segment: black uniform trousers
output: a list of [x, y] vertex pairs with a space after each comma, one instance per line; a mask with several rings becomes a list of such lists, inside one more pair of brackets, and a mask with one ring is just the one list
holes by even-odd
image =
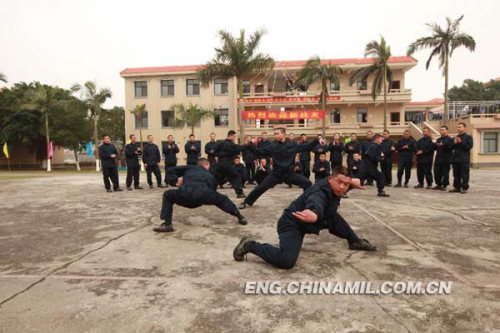
[[296, 185], [300, 187], [305, 191], [309, 187], [312, 185], [311, 181], [305, 177], [293, 171], [291, 171], [283, 175], [277, 174], [279, 173], [272, 171], [262, 182], [262, 183], [255, 187], [245, 199], [245, 204], [253, 205], [256, 200], [263, 194], [268, 190], [281, 183], [285, 183], [291, 185]]
[[[262, 258], [262, 259], [278, 268], [289, 269], [294, 266], [298, 258], [301, 248], [304, 236], [306, 233], [302, 227], [285, 212], [278, 221], [279, 247], [268, 244], [264, 244], [256, 242], [250, 244], [249, 248], [250, 252]], [[358, 242], [359, 238], [340, 214], [336, 213], [332, 226], [329, 230], [331, 233], [340, 238], [345, 239], [350, 243]]]
[[453, 185], [455, 189], [462, 189], [466, 190], [469, 189], [470, 166], [470, 163], [453, 163], [453, 176], [454, 178]]
[[252, 183], [256, 180], [254, 179], [256, 171], [256, 170], [254, 161], [250, 162], [245, 162], [245, 167], [246, 171], [247, 181]]
[[331, 165], [331, 169], [333, 170], [334, 168], [339, 166], [342, 167], [343, 165], [342, 161], [334, 162], [330, 161]]
[[175, 167], [177, 166], [177, 162], [171, 162], [169, 163], [165, 163], [165, 178], [164, 180], [168, 187], [168, 185], [169, 185], [167, 177], [168, 175], [168, 169], [173, 168], [171, 167]]
[[208, 157], [209, 163], [210, 161], [210, 166], [209, 170], [211, 174], [215, 176], [217, 163], [215, 159], [215, 157]]
[[361, 182], [361, 184], [370, 177], [371, 179], [376, 181], [377, 185], [378, 192], [384, 191], [383, 190], [385, 186], [385, 176], [374, 166], [366, 162], [362, 162], [360, 169], [358, 173], [357, 178], [359, 178]]
[[136, 166], [134, 167], [127, 167], [127, 173], [126, 182], [126, 186], [129, 187], [132, 185], [132, 179], [135, 187], [139, 186], [140, 168], [140, 166]]
[[236, 171], [235, 166], [227, 163], [222, 163], [218, 162], [216, 170], [216, 177], [217, 184], [222, 184], [226, 180], [231, 184], [236, 194], [242, 194], [243, 192], [242, 185], [240, 177]]
[[417, 162], [417, 176], [419, 184], [422, 185], [424, 184], [424, 177], [427, 184], [427, 185], [431, 186], [433, 181], [432, 172], [432, 163], [421, 163]]
[[451, 183], [449, 183], [450, 163], [435, 163], [434, 166], [434, 178], [436, 185], [441, 186], [447, 186]]
[[169, 225], [172, 223], [173, 205], [175, 204], [189, 208], [196, 208], [205, 205], [214, 205], [225, 212], [236, 217], [240, 216], [240, 212], [232, 201], [227, 196], [210, 189], [195, 187], [188, 187], [182, 186], [178, 189], [166, 190], [163, 195], [162, 207], [160, 217], [160, 219], [165, 221], [165, 224]]
[[398, 162], [398, 169], [397, 173], [398, 183], [402, 183], [402, 178], [404, 172], [405, 175], [405, 184], [409, 184], [408, 183], [411, 177], [411, 170], [414, 162], [410, 161], [400, 160]]
[[152, 179], [152, 174], [153, 172], [155, 176], [157, 181], [157, 184], [160, 185], [162, 184], [161, 172], [159, 166], [157, 165], [148, 165], [146, 169], [147, 175], [147, 181], [149, 185], [152, 185], [153, 184]]
[[300, 165], [302, 172], [302, 173], [308, 180], [310, 177], [310, 173], [311, 175], [310, 169], [310, 165], [311, 161], [310, 160], [306, 161], [300, 160]]
[[386, 160], [385, 159], [380, 162], [381, 167], [381, 171], [385, 178], [385, 183], [388, 184], [392, 184], [392, 171], [393, 161], [392, 159]]
[[118, 171], [116, 167], [111, 167], [113, 168], [104, 168], [102, 169], [103, 173], [103, 178], [105, 186], [107, 190], [111, 189], [111, 186], [110, 179], [113, 185], [113, 189], [115, 189], [119, 188], [119, 180]]

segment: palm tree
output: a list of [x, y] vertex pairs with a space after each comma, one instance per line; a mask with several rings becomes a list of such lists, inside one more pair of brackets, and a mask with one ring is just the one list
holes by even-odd
[[194, 134], [194, 128], [201, 120], [213, 118], [215, 117], [215, 111], [199, 107], [198, 104], [194, 104], [190, 103], [188, 108], [185, 107], [184, 104], [180, 103], [173, 106], [175, 112], [174, 127], [183, 128], [181, 127], [187, 126], [191, 128], [191, 134]]
[[107, 88], [102, 88], [98, 90], [95, 82], [91, 81], [84, 82], [83, 88], [80, 84], [74, 84], [71, 88], [72, 92], [82, 91], [83, 100], [87, 105], [90, 111], [94, 121], [94, 136], [96, 156], [96, 171], [100, 171], [99, 159], [98, 150], [99, 143], [98, 128], [97, 123], [100, 111], [102, 106], [106, 101], [107, 99], [112, 97], [111, 89]]
[[[137, 105], [134, 107], [135, 108], [129, 111], [133, 114], [134, 114], [136, 122], [141, 120], [144, 115], [146, 112], [146, 104], [141, 104], [143, 105]], [[141, 128], [139, 129], [140, 133], [140, 143], [141, 151], [143, 151], [143, 143], [142, 130]], [[141, 167], [141, 171], [144, 171], [144, 166], [142, 162], [142, 159], [140, 159]]]
[[426, 63], [426, 69], [428, 69], [431, 61], [434, 56], [439, 57], [439, 66], [442, 70], [445, 78], [445, 91], [444, 95], [445, 99], [444, 106], [444, 115], [443, 122], [446, 126], [449, 120], [448, 97], [449, 62], [453, 52], [457, 48], [463, 46], [472, 52], [475, 50], [476, 43], [474, 39], [469, 35], [460, 31], [459, 28], [460, 22], [464, 17], [463, 15], [455, 21], [448, 17], [446, 18], [447, 24], [445, 28], [440, 27], [437, 23], [430, 23], [426, 24], [432, 29], [432, 35], [420, 38], [409, 45], [407, 52], [408, 56], [414, 54], [417, 50], [422, 49], [430, 48], [432, 51]]
[[244, 109], [243, 90], [243, 77], [255, 72], [260, 72], [274, 68], [274, 59], [267, 54], [255, 53], [261, 41], [262, 36], [266, 34], [266, 31], [262, 29], [255, 32], [246, 39], [245, 36], [245, 30], [241, 28], [239, 37], [235, 37], [225, 30], [218, 31], [218, 35], [222, 43], [221, 48], [215, 48], [216, 55], [212, 60], [208, 61], [204, 67], [198, 71], [199, 79], [203, 86], [207, 87], [212, 79], [217, 78], [230, 78], [235, 77], [238, 85], [239, 99], [238, 121], [241, 143], [244, 139], [244, 125], [242, 121], [242, 113]]
[[[309, 59], [304, 67], [298, 73], [297, 85], [305, 84], [306, 86], [319, 81], [321, 84], [321, 91], [319, 100], [319, 104], [326, 114], [326, 100], [329, 95], [330, 88], [329, 84], [333, 82], [338, 86], [339, 84], [339, 75], [342, 73], [342, 69], [338, 65], [333, 65], [329, 62], [324, 64], [318, 56], [314, 56]], [[325, 117], [322, 120], [322, 130], [323, 138], [325, 135]]]
[[384, 102], [384, 129], [387, 129], [387, 98], [388, 86], [390, 87], [392, 80], [392, 73], [388, 65], [388, 62], [391, 56], [390, 46], [386, 44], [385, 38], [381, 36], [380, 43], [374, 40], [368, 43], [365, 48], [364, 57], [374, 57], [374, 63], [368, 66], [359, 69], [354, 72], [349, 79], [349, 85], [352, 85], [359, 80], [366, 81], [370, 75], [374, 75], [374, 79], [372, 85], [372, 97], [374, 102], [383, 90]]
[[2, 81], [6, 83], [8, 82], [7, 79], [7, 77], [2, 73], [0, 73], [0, 81]]
[[37, 83], [34, 90], [29, 90], [26, 95], [27, 103], [22, 106], [24, 109], [38, 111], [41, 113], [45, 120], [45, 129], [47, 149], [47, 171], [51, 172], [50, 147], [49, 115], [56, 107], [62, 107], [61, 101], [56, 98], [57, 88], [51, 86], [39, 84]]

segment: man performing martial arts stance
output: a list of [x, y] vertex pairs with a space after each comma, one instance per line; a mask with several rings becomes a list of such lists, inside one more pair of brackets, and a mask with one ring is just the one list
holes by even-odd
[[350, 250], [376, 251], [376, 246], [371, 245], [366, 239], [360, 239], [337, 211], [340, 203], [341, 197], [350, 187], [362, 189], [359, 179], [353, 179], [350, 170], [344, 167], [336, 167], [328, 178], [320, 181], [309, 188], [286, 208], [278, 222], [278, 231], [280, 243], [279, 248], [269, 244], [260, 244], [247, 236], [243, 237], [232, 253], [235, 261], [242, 261], [246, 253], [253, 253], [278, 268], [289, 269], [295, 265], [300, 252], [304, 236], [309, 233], [318, 234], [323, 229], [327, 229], [331, 233], [348, 241]]
[[326, 142], [317, 138], [306, 145], [300, 145], [296, 142], [291, 142], [286, 139], [286, 132], [284, 128], [276, 128], [274, 133], [275, 137], [275, 141], [263, 148], [259, 148], [252, 147], [247, 141], [245, 144], [250, 150], [254, 150], [256, 154], [272, 157], [273, 163], [273, 168], [270, 174], [266, 177], [262, 183], [257, 186], [239, 206], [240, 209], [245, 209], [247, 205], [252, 206], [257, 199], [269, 189], [273, 188], [276, 185], [282, 183], [297, 185], [305, 190], [312, 185], [310, 180], [299, 174], [294, 172], [295, 164], [295, 158], [296, 154], [306, 150], [310, 150], [318, 144], [325, 145]]
[[174, 231], [172, 224], [173, 205], [175, 204], [189, 208], [196, 208], [205, 205], [214, 205], [231, 215], [237, 217], [240, 224], [247, 224], [246, 218], [242, 216], [233, 202], [225, 195], [221, 194], [216, 191], [216, 182], [214, 176], [209, 172], [210, 166], [210, 162], [204, 158], [200, 158], [196, 166], [190, 165], [170, 168], [168, 178], [170, 185], [179, 187], [178, 189], [168, 190], [164, 192], [160, 219], [165, 221], [159, 226], [152, 229], [157, 232], [170, 232]]

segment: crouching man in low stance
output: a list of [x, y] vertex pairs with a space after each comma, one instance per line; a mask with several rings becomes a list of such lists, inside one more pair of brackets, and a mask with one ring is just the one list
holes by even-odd
[[233, 251], [233, 256], [236, 261], [242, 261], [246, 253], [252, 253], [278, 268], [289, 269], [295, 265], [300, 252], [304, 236], [309, 233], [318, 234], [323, 229], [327, 229], [332, 235], [348, 240], [350, 250], [376, 251], [376, 246], [371, 245], [366, 239], [360, 239], [337, 211], [342, 195], [350, 188], [364, 189], [361, 185], [359, 179], [353, 179], [350, 169], [338, 166], [334, 169], [329, 177], [318, 182], [309, 188], [286, 208], [278, 222], [278, 231], [280, 243], [279, 248], [268, 244], [261, 244], [246, 236], [242, 238], [240, 242]]
[[243, 225], [247, 224], [246, 218], [242, 216], [233, 202], [226, 196], [216, 191], [216, 182], [214, 176], [209, 172], [210, 166], [210, 162], [204, 158], [200, 158], [197, 162], [198, 165], [191, 165], [169, 168], [167, 178], [170, 185], [179, 187], [178, 189], [168, 190], [164, 192], [160, 219], [164, 221], [161, 225], [152, 229], [156, 232], [170, 232], [174, 231], [172, 224], [173, 206], [175, 204], [189, 208], [196, 208], [205, 205], [214, 205], [225, 212], [238, 218], [239, 223]]

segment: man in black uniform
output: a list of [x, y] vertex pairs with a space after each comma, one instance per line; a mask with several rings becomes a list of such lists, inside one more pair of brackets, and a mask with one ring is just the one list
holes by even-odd
[[99, 156], [102, 162], [103, 179], [107, 192], [112, 192], [111, 188], [110, 179], [113, 184], [113, 191], [124, 191], [119, 186], [119, 177], [117, 167], [115, 162], [118, 156], [118, 151], [112, 143], [109, 135], [105, 134], [103, 137], [103, 144], [99, 148]]
[[340, 139], [340, 135], [339, 133], [335, 133], [333, 137], [333, 139], [330, 143], [328, 147], [328, 151], [330, 151], [330, 156], [331, 168], [333, 169], [338, 166], [342, 166], [343, 161], [342, 160], [342, 154], [344, 150], [344, 144]]
[[350, 250], [376, 251], [376, 246], [371, 245], [366, 239], [360, 239], [338, 212], [341, 196], [347, 191], [350, 186], [354, 188], [362, 188], [358, 179], [353, 179], [349, 170], [344, 167], [337, 167], [333, 171], [331, 176], [313, 185], [295, 200], [284, 211], [278, 222], [279, 248], [269, 244], [259, 243], [247, 236], [243, 237], [232, 253], [235, 261], [242, 261], [247, 253], [253, 253], [277, 268], [290, 269], [295, 265], [300, 252], [305, 234], [318, 234], [323, 229], [327, 229], [332, 234], [348, 241]]
[[398, 182], [395, 187], [402, 187], [402, 179], [403, 171], [405, 174], [405, 180], [404, 187], [407, 188], [411, 175], [411, 171], [413, 164], [413, 156], [416, 151], [416, 145], [415, 141], [411, 137], [410, 130], [404, 130], [403, 138], [399, 139], [396, 148], [398, 152], [398, 169], [397, 174]]
[[144, 145], [143, 158], [143, 162], [146, 169], [147, 175], [147, 181], [151, 189], [153, 188], [152, 173], [155, 175], [157, 183], [158, 188], [163, 188], [162, 181], [161, 172], [158, 164], [161, 160], [160, 152], [157, 145], [153, 143], [153, 136], [149, 134], [147, 138], [148, 142]]
[[205, 152], [210, 163], [210, 172], [215, 175], [215, 170], [217, 162], [217, 158], [215, 154], [217, 147], [216, 137], [215, 133], [211, 133], [210, 136], [210, 141], [206, 143], [205, 148]]
[[259, 186], [262, 183], [266, 177], [270, 174], [271, 170], [269, 166], [268, 164], [267, 166], [267, 161], [265, 158], [261, 158], [260, 161], [257, 171], [255, 175], [255, 180]]
[[[312, 151], [314, 152], [314, 162], [316, 162], [319, 160], [320, 154], [325, 153], [325, 155], [328, 150], [328, 145], [321, 134], [319, 134], [317, 135], [318, 143], [313, 147]], [[321, 142], [325, 143], [323, 144], [319, 143]]]
[[241, 180], [236, 171], [234, 163], [234, 156], [239, 155], [243, 147], [234, 143], [236, 137], [236, 133], [234, 130], [230, 130], [227, 135], [227, 138], [223, 141], [218, 143], [216, 154], [218, 158], [218, 164], [216, 170], [216, 179], [218, 184], [222, 184], [226, 180], [230, 182], [238, 198], [245, 198], [245, 194], [243, 192]]
[[290, 133], [288, 136], [289, 141], [294, 142], [295, 140], [295, 135], [294, 133]]
[[168, 190], [164, 192], [160, 219], [164, 221], [159, 227], [152, 229], [157, 232], [170, 232], [174, 231], [172, 224], [173, 206], [175, 204], [188, 208], [196, 208], [205, 205], [214, 205], [225, 212], [238, 218], [240, 224], [247, 225], [247, 220], [242, 216], [233, 202], [225, 195], [219, 193], [215, 190], [217, 186], [214, 176], [209, 172], [210, 164], [206, 158], [200, 158], [197, 166], [190, 165], [170, 168], [168, 177], [170, 185], [180, 187], [177, 189]]
[[326, 159], [326, 155], [325, 153], [321, 153], [318, 161], [316, 161], [313, 167], [313, 171], [315, 175], [315, 182], [317, 182], [328, 177], [330, 174], [331, 169], [330, 168], [330, 164]]
[[241, 162], [240, 156], [236, 156], [234, 157], [234, 161], [235, 169], [237, 174], [240, 179], [241, 185], [242, 183], [242, 188], [245, 188], [246, 176], [247, 173], [246, 172], [245, 167]]
[[196, 165], [201, 153], [201, 148], [200, 143], [195, 141], [195, 135], [190, 133], [189, 137], [189, 141], [185, 143], [185, 151], [187, 155], [187, 165]]
[[168, 135], [167, 140], [167, 144], [166, 142], [163, 146], [163, 152], [165, 160], [165, 182], [168, 187], [167, 173], [168, 175], [168, 169], [177, 166], [177, 154], [180, 151], [178, 145], [175, 143], [174, 138], [172, 135]]
[[353, 159], [353, 154], [356, 153], [360, 154], [361, 150], [361, 145], [358, 143], [356, 134], [351, 132], [350, 136], [350, 140], [349, 142], [345, 144], [345, 148], [344, 148], [347, 155], [347, 163], [349, 164]]
[[140, 166], [138, 158], [142, 153], [141, 149], [134, 134], [131, 134], [129, 137], [131, 141], [130, 143], [126, 145], [125, 150], [127, 169], [126, 186], [128, 190], [132, 190], [131, 186], [132, 184], [132, 178], [134, 182], [134, 189], [143, 189], [139, 185]]
[[[258, 142], [258, 148], [262, 149], [270, 145], [271, 143], [267, 138], [267, 132], [263, 132], [262, 131], [261, 136]], [[270, 156], [268, 155], [258, 155], [259, 159], [263, 157], [266, 158], [267, 164], [267, 165], [271, 165], [270, 162]]]
[[354, 154], [353, 155], [353, 160], [349, 163], [348, 167], [352, 174], [353, 178], [358, 178], [358, 176], [357, 176], [361, 167], [361, 158], [360, 154], [356, 153]]
[[[242, 151], [243, 160], [245, 165], [245, 167], [247, 174], [246, 178], [249, 184], [255, 184], [255, 164], [256, 156], [251, 150], [246, 147], [245, 146], [243, 150]], [[245, 135], [245, 140], [249, 142], [249, 145], [251, 145], [255, 146], [253, 142], [252, 141], [252, 136], [250, 135]]]
[[381, 157], [382, 152], [380, 146], [382, 138], [379, 134], [375, 134], [372, 139], [370, 146], [366, 149], [365, 157], [362, 161], [360, 169], [358, 176], [362, 185], [369, 174], [377, 183], [378, 195], [380, 197], [389, 197], [389, 195], [385, 193], [384, 189], [385, 185], [385, 178], [381, 172], [377, 168], [378, 164], [381, 160], [382, 156]]
[[[308, 180], [310, 177], [310, 169], [311, 157], [311, 153], [309, 150], [305, 150], [300, 153], [300, 160], [302, 173]], [[299, 145], [307, 146], [309, 143], [307, 142], [307, 138], [306, 134], [302, 133], [300, 137]]]
[[447, 187], [449, 184], [449, 179], [450, 167], [452, 159], [453, 147], [454, 143], [452, 138], [448, 134], [448, 126], [441, 126], [440, 131], [441, 137], [433, 141], [435, 146], [436, 154], [434, 165], [434, 177], [436, 185], [433, 189], [439, 190], [446, 191]]
[[414, 187], [417, 188], [424, 188], [424, 176], [427, 183], [427, 189], [432, 189], [432, 164], [434, 156], [434, 144], [430, 135], [430, 130], [427, 126], [422, 128], [423, 137], [417, 141], [417, 175], [419, 184]]
[[383, 157], [381, 161], [381, 171], [385, 178], [385, 187], [392, 187], [392, 177], [393, 155], [395, 150], [394, 143], [390, 138], [390, 133], [388, 130], [384, 130], [383, 135], [383, 140], [381, 146]]
[[[366, 134], [366, 140], [361, 143], [361, 156], [362, 160], [365, 159], [367, 150], [371, 145], [373, 138], [374, 135], [372, 131], [367, 131]], [[367, 178], [367, 185], [369, 186], [373, 186], [373, 179], [371, 175], [368, 175]]]
[[473, 140], [471, 136], [466, 133], [466, 123], [460, 123], [457, 127], [458, 135], [454, 138], [453, 155], [452, 157], [454, 182], [453, 183], [454, 189], [449, 192], [459, 192], [463, 194], [467, 194], [469, 187], [470, 163], [470, 151], [473, 146]]
[[[264, 180], [261, 184], [257, 186], [241, 204], [238, 208], [243, 209], [248, 205], [252, 206], [259, 197], [269, 189], [280, 183], [285, 183], [299, 186], [304, 190], [311, 186], [311, 182], [305, 177], [294, 172], [294, 162], [296, 154], [302, 151], [310, 149], [320, 142], [317, 138], [307, 146], [299, 145], [295, 142], [286, 141], [286, 130], [283, 128], [276, 128], [274, 133], [276, 140], [271, 144], [264, 148], [250, 148], [256, 150], [256, 153], [271, 156], [273, 160], [273, 168], [271, 172]], [[326, 144], [322, 139], [321, 144]]]

